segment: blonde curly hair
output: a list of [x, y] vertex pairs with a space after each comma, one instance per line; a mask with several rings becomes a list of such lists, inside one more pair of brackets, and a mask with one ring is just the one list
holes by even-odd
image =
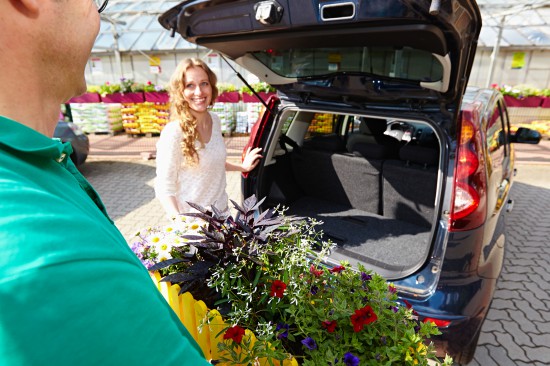
[[171, 77], [168, 90], [170, 98], [172, 118], [178, 120], [182, 130], [182, 139], [181, 143], [182, 153], [184, 157], [189, 164], [197, 164], [199, 159], [197, 151], [195, 147], [195, 142], [199, 137], [197, 127], [197, 120], [191, 113], [190, 108], [187, 102], [184, 98], [184, 91], [186, 83], [185, 77], [188, 69], [194, 67], [200, 67], [206, 72], [210, 84], [212, 88], [212, 94], [210, 106], [213, 105], [218, 95], [217, 78], [213, 71], [207, 66], [205, 62], [197, 58], [188, 58], [180, 62]]

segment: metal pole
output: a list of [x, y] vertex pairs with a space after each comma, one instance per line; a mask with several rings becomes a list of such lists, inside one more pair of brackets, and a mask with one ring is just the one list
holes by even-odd
[[122, 78], [123, 76], [123, 71], [121, 57], [118, 40], [119, 36], [118, 32], [117, 32], [115, 23], [113, 21], [112, 26], [113, 24], [112, 31], [113, 29], [114, 46], [114, 50], [115, 58], [117, 66], [119, 73], [119, 77]]
[[500, 46], [502, 39], [502, 35], [504, 27], [506, 16], [502, 16], [499, 26], [499, 29], [497, 37], [495, 47], [494, 45], [493, 51], [491, 55], [491, 61], [489, 69], [488, 76], [485, 87], [488, 88], [491, 86], [494, 74], [494, 72], [496, 61], [498, 57]]

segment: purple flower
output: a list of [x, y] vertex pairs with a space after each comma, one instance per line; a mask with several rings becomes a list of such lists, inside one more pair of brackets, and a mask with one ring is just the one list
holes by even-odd
[[[288, 336], [288, 332], [289, 326], [288, 324], [284, 324], [278, 323], [276, 327], [277, 337], [278, 339], [287, 338]], [[283, 332], [277, 333], [281, 330], [285, 330]]]
[[343, 360], [345, 365], [348, 366], [358, 366], [359, 364], [360, 359], [351, 353], [349, 352], [347, 352], [344, 356]]
[[386, 340], [386, 336], [382, 336], [380, 339], [381, 343], [384, 345], [386, 345], [387, 341]]
[[149, 260], [142, 261], [143, 265], [148, 269], [154, 265], [155, 263], [152, 261], [148, 259]]
[[317, 345], [315, 341], [310, 337], [307, 337], [301, 341], [302, 344], [310, 350], [314, 350], [317, 349]]
[[366, 281], [370, 281], [372, 278], [372, 276], [363, 272], [361, 272], [361, 280], [365, 282]]
[[319, 289], [316, 285], [313, 285], [310, 289], [310, 291], [312, 295], [316, 295]]
[[378, 361], [380, 361], [381, 357], [380, 354], [376, 354], [375, 359]]

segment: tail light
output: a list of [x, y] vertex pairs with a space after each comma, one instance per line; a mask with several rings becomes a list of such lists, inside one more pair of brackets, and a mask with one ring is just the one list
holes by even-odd
[[453, 190], [453, 199], [450, 218], [451, 231], [461, 231], [474, 229], [482, 225], [486, 217], [486, 181], [481, 134], [476, 124], [472, 122], [475, 118], [477, 111], [473, 110], [464, 110], [461, 115], [461, 120], [459, 124], [459, 128], [457, 152]]
[[451, 323], [451, 321], [449, 320], [435, 318], [429, 317], [427, 317], [423, 319], [423, 322], [426, 323], [430, 322], [434, 324], [439, 328], [444, 328], [448, 327]]
[[[278, 98], [274, 96], [270, 96], [267, 102], [267, 108], [257, 122], [253, 126], [251, 130], [249, 139], [242, 152], [241, 161], [244, 161], [244, 158], [248, 149], [252, 149], [260, 146], [261, 140], [270, 119], [272, 118], [271, 113], [275, 107]], [[247, 178], [250, 172], [242, 172], [242, 177]]]

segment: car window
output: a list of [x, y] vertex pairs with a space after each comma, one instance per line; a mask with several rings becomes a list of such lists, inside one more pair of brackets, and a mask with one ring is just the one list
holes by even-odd
[[292, 111], [285, 120], [282, 127], [281, 132], [284, 134], [286, 134], [289, 128], [297, 113], [296, 111]]
[[337, 115], [326, 113], [315, 113], [312, 118], [305, 137], [306, 140], [316, 136], [329, 135], [337, 133], [337, 124], [338, 120]]
[[489, 114], [487, 121], [487, 147], [489, 154], [490, 161], [489, 162], [493, 168], [497, 168], [502, 165], [505, 152], [505, 137], [503, 125], [503, 121], [500, 108], [497, 103]]
[[505, 156], [509, 156], [509, 147], [508, 134], [510, 130], [510, 124], [507, 112], [505, 105], [501, 100], [498, 101], [498, 106], [501, 113], [502, 131], [503, 131], [502, 136], [503, 141], [504, 145], [504, 150]]
[[365, 73], [394, 78], [416, 81], [433, 82], [442, 80], [443, 74], [443, 66], [435, 56], [429, 52], [405, 47], [401, 48], [385, 47], [347, 47], [337, 48], [282, 49], [271, 49], [259, 51], [252, 53], [257, 59], [277, 74], [286, 77], [293, 77], [303, 78], [327, 75], [338, 72]]

